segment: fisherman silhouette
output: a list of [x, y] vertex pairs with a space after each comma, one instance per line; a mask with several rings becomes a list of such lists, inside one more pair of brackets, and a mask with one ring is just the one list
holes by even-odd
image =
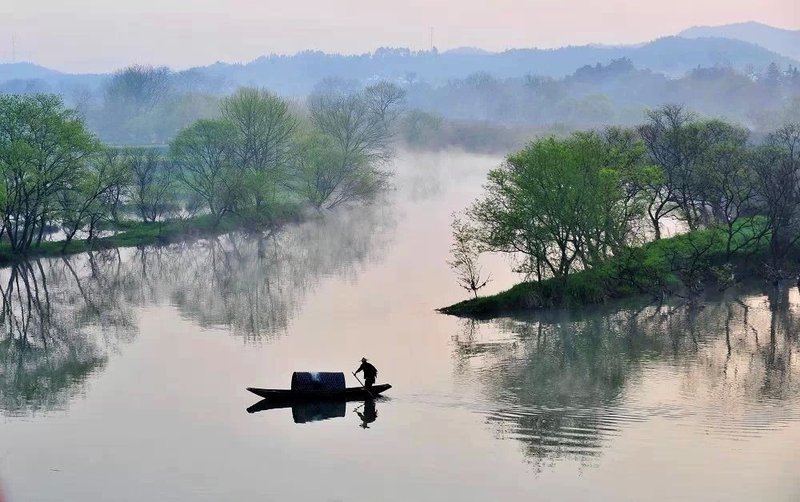
[[368, 429], [370, 423], [374, 422], [377, 418], [377, 412], [374, 400], [370, 399], [364, 402], [363, 413], [358, 411], [358, 409], [354, 410], [360, 418], [362, 422], [359, 426], [364, 429]]
[[362, 357], [361, 364], [358, 369], [354, 373], [354, 375], [362, 371], [363, 371], [365, 380], [365, 386], [368, 390], [374, 384], [377, 376], [378, 371], [373, 365], [369, 363], [365, 357]]

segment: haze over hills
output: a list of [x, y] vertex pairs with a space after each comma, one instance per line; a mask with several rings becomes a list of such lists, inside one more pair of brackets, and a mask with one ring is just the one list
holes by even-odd
[[[289, 56], [277, 55], [264, 56], [246, 64], [217, 63], [186, 71], [194, 80], [201, 80], [213, 92], [224, 92], [241, 85], [263, 86], [285, 95], [306, 95], [322, 78], [333, 77], [364, 82], [379, 79], [389, 79], [399, 83], [426, 82], [432, 85], [439, 85], [479, 72], [486, 72], [497, 78], [520, 77], [527, 74], [558, 78], [568, 75], [584, 65], [606, 64], [614, 59], [627, 58], [638, 68], [648, 69], [672, 77], [678, 77], [697, 67], [729, 67], [740, 70], [750, 68], [760, 71], [773, 62], [784, 68], [798, 65], [797, 60], [777, 53], [750, 42], [723, 38], [698, 38], [664, 37], [645, 44], [625, 46], [574, 46], [557, 49], [514, 49], [499, 53], [492, 53], [474, 48], [461, 48], [443, 52], [433, 51], [413, 52], [407, 49], [379, 49], [371, 54], [345, 55], [308, 51]], [[0, 65], [0, 82], [12, 80], [34, 80], [38, 82], [15, 82], [7, 92], [20, 92], [13, 89], [36, 89], [57, 91], [76, 85], [97, 88], [108, 75], [87, 75], [65, 74], [27, 63]]]
[[755, 44], [796, 60], [800, 60], [800, 30], [788, 30], [774, 27], [756, 22], [745, 22], [718, 26], [698, 26], [682, 31], [678, 36], [687, 38], [710, 37], [719, 37], [739, 40]]

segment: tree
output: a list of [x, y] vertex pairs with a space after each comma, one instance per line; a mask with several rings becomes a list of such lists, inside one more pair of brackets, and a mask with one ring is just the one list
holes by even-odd
[[755, 166], [757, 181], [757, 194], [767, 218], [770, 231], [770, 253], [775, 266], [780, 264], [787, 256], [791, 248], [800, 238], [800, 154], [800, 124], [790, 123], [770, 134], [764, 143], [753, 153], [753, 162]]
[[380, 119], [382, 123], [386, 126], [395, 122], [400, 112], [400, 108], [405, 101], [406, 91], [395, 84], [385, 81], [381, 81], [365, 88], [365, 95], [373, 111]]
[[161, 100], [165, 97], [169, 90], [170, 84], [170, 70], [166, 67], [159, 67], [135, 65], [124, 68], [114, 73], [106, 85], [104, 92], [106, 105], [117, 111], [126, 111], [136, 113], [149, 111]]
[[489, 283], [490, 277], [483, 278], [481, 268], [478, 263], [478, 257], [480, 253], [480, 245], [474, 229], [467, 223], [455, 216], [451, 225], [453, 241], [450, 251], [453, 260], [447, 262], [456, 275], [457, 283], [464, 289], [472, 293], [477, 299], [477, 292]]
[[2, 212], [3, 224], [0, 234], [6, 234], [14, 253], [23, 252], [33, 244], [41, 241], [44, 229], [53, 214], [58, 194], [74, 190], [84, 172], [85, 161], [99, 150], [99, 143], [86, 129], [81, 119], [75, 111], [65, 109], [60, 97], [49, 95], [34, 95], [28, 96], [4, 95], [0, 98], [0, 208]]
[[[312, 95], [309, 101], [311, 120], [314, 127], [329, 138], [335, 152], [324, 167], [327, 179], [323, 189], [319, 194], [318, 207], [332, 208], [347, 202], [366, 202], [387, 186], [389, 173], [381, 169], [382, 164], [386, 162], [391, 156], [389, 128], [381, 115], [377, 113], [370, 100], [364, 93], [325, 92]], [[390, 108], [385, 111], [384, 117], [389, 116]]]
[[692, 205], [693, 197], [691, 175], [694, 161], [697, 155], [687, 137], [687, 127], [696, 117], [679, 105], [666, 105], [660, 108], [647, 112], [649, 121], [638, 129], [651, 157], [652, 162], [660, 167], [663, 174], [662, 178], [654, 178], [654, 182], [649, 185], [651, 193], [648, 215], [653, 225], [656, 240], [661, 238], [660, 226], [663, 219], [678, 210], [682, 211], [691, 230], [697, 226]]
[[203, 200], [210, 213], [218, 220], [234, 207], [236, 193], [241, 189], [240, 174], [232, 168], [236, 132], [229, 122], [221, 120], [201, 120], [181, 131], [172, 142], [170, 146], [171, 155], [176, 164], [178, 177], [182, 183]]
[[278, 188], [288, 184], [290, 162], [292, 150], [292, 139], [298, 123], [290, 111], [288, 103], [266, 90], [250, 88], [243, 88], [224, 100], [221, 107], [223, 117], [232, 125], [235, 135], [232, 154], [234, 167], [240, 171], [244, 184], [257, 212], [262, 214], [278, 196]]
[[162, 157], [155, 149], [141, 148], [128, 148], [124, 153], [125, 161], [131, 177], [131, 184], [129, 188], [129, 198], [144, 222], [156, 222], [166, 214], [172, 205], [174, 194], [174, 179], [167, 170], [167, 166]]
[[697, 168], [698, 192], [702, 194], [703, 200], [710, 206], [715, 225], [721, 226], [725, 233], [725, 244], [726, 254], [729, 259], [733, 254], [763, 238], [770, 227], [761, 223], [763, 218], [758, 209], [756, 172], [752, 165], [750, 149], [747, 143], [749, 134], [747, 130], [718, 121], [712, 121], [706, 124], [707, 128], [716, 129], [716, 140], [710, 143], [700, 157]]
[[64, 248], [71, 242], [77, 232], [88, 226], [88, 239], [93, 240], [96, 226], [101, 220], [107, 218], [116, 211], [116, 207], [111, 206], [119, 204], [119, 199], [115, 195], [122, 187], [126, 186], [129, 173], [118, 157], [117, 153], [111, 149], [96, 154], [85, 163], [85, 167], [75, 176], [74, 183], [70, 190], [62, 190], [57, 195], [61, 223], [65, 231]]
[[508, 157], [501, 167], [489, 172], [485, 196], [474, 204], [467, 214], [476, 226], [479, 241], [489, 250], [510, 253], [520, 253], [526, 258], [520, 270], [540, 280], [546, 277], [563, 278], [573, 270], [591, 266], [622, 249], [634, 235], [634, 222], [642, 216], [642, 209], [633, 193], [628, 190], [632, 155], [627, 149], [631, 147], [626, 141], [613, 141], [596, 133], [577, 133], [566, 139], [547, 138], [536, 140], [521, 151]]

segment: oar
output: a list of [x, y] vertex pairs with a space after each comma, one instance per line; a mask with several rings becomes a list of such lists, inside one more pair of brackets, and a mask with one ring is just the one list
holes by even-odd
[[354, 371], [352, 374], [362, 386], [362, 387], [365, 391], [370, 397], [370, 398], [374, 399], [374, 395], [369, 391], [356, 374]]

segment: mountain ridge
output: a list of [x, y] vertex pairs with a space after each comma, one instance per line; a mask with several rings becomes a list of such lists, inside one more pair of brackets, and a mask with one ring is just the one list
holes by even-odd
[[711, 37], [719, 37], [733, 39], [755, 44], [777, 53], [797, 60], [800, 59], [800, 30], [795, 30], [780, 28], [753, 21], [713, 26], [694, 26], [682, 31], [677, 35], [686, 38]]
[[[193, 78], [208, 79], [222, 82], [219, 93], [237, 86], [263, 86], [285, 95], [306, 95], [320, 81], [329, 77], [368, 82], [380, 79], [388, 79], [402, 84], [421, 82], [438, 85], [482, 72], [489, 73], [498, 79], [520, 77], [529, 74], [559, 79], [586, 65], [606, 64], [615, 59], [627, 58], [637, 67], [676, 78], [698, 67], [730, 67], [740, 70], [752, 68], [760, 72], [774, 61], [784, 67], [800, 65], [797, 60], [742, 40], [714, 37], [687, 37], [671, 36], [657, 39], [644, 44], [617, 46], [583, 45], [551, 49], [519, 48], [494, 53], [474, 48], [461, 48], [448, 51], [413, 51], [402, 48], [380, 48], [371, 53], [352, 55], [331, 54], [318, 51], [305, 51], [292, 55], [265, 55], [246, 63], [230, 63], [218, 62], [182, 71]], [[65, 88], [78, 84], [92, 88], [98, 88], [112, 74], [68, 74], [30, 63], [0, 64], [0, 82], [14, 80], [35, 80], [39, 83], [17, 82], [12, 89]]]

